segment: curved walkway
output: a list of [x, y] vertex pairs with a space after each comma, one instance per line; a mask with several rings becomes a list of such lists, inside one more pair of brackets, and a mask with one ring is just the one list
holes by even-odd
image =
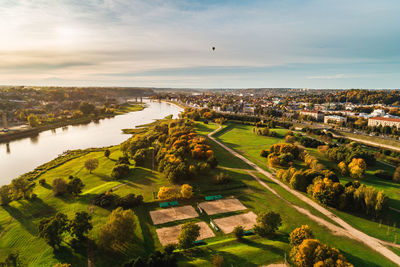
[[[343, 220], [332, 213], [332, 212], [293, 189], [274, 177], [272, 174], [264, 170], [243, 156], [212, 137], [213, 134], [219, 131], [223, 127], [219, 126], [219, 128], [208, 134], [209, 138], [233, 155], [240, 159], [259, 172], [281, 186], [283, 188], [311, 206], [341, 226], [341, 228], [321, 218], [312, 214], [307, 210], [291, 204], [297, 210], [331, 230], [334, 234], [346, 236], [359, 241], [381, 254], [396, 264], [400, 266], [400, 257], [382, 244], [390, 245], [390, 243], [372, 237], [356, 229]], [[261, 185], [275, 194], [278, 195], [275, 191], [253, 174], [252, 177], [258, 181]]]

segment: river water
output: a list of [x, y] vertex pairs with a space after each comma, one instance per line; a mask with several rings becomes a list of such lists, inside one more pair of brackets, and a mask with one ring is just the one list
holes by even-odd
[[101, 147], [119, 144], [129, 138], [130, 135], [123, 134], [121, 129], [130, 128], [152, 122], [157, 119], [165, 118], [167, 116], [172, 114], [175, 119], [182, 110], [181, 108], [171, 104], [162, 102], [151, 102], [145, 99], [147, 106], [144, 110], [120, 115], [83, 125], [69, 126], [41, 132], [38, 136], [19, 139], [6, 144], [0, 144], [0, 185], [9, 184], [13, 178], [30, 171], [43, 164], [53, 159], [67, 150], [92, 148], [93, 147]]

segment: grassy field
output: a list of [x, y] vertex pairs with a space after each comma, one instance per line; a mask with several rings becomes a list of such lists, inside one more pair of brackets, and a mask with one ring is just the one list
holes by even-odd
[[[258, 164], [264, 169], [268, 170], [267, 161], [259, 155], [261, 149], [269, 148], [272, 144], [282, 142], [282, 138], [274, 138], [256, 135], [252, 133], [252, 126], [245, 125], [233, 124], [226, 127], [220, 134], [215, 136], [220, 140], [229, 146], [233, 148], [254, 162]], [[375, 221], [368, 218], [331, 209], [336, 214], [344, 219], [349, 223], [368, 234], [386, 241], [393, 242], [396, 234], [400, 237], [400, 214], [397, 212], [390, 210], [387, 212], [386, 216], [382, 221], [382, 225], [380, 220]], [[378, 161], [375, 167], [369, 168], [364, 179], [360, 181], [368, 186], [372, 186], [379, 190], [383, 190], [391, 199], [390, 206], [399, 209], [400, 201], [400, 196], [399, 191], [400, 185], [391, 181], [382, 180], [377, 178], [373, 175], [374, 171], [378, 169], [383, 169], [393, 173], [395, 169]], [[315, 149], [306, 148], [308, 150], [330, 169], [335, 170], [342, 183], [354, 180], [349, 177], [343, 177], [336, 169], [336, 164], [328, 160], [325, 156], [321, 154]], [[278, 128], [277, 132], [283, 134], [286, 130]], [[398, 238], [398, 243], [400, 243], [400, 238]]]
[[[121, 153], [118, 145], [112, 148], [110, 159], [105, 158], [103, 151], [92, 152], [70, 160], [42, 174], [38, 179], [44, 178], [47, 183], [43, 186], [37, 185], [33, 192], [39, 197], [30, 201], [21, 200], [12, 202], [9, 207], [0, 207], [0, 261], [11, 252], [18, 252], [25, 263], [31, 266], [51, 266], [58, 262], [66, 262], [76, 266], [87, 266], [87, 255], [85, 247], [72, 249], [69, 243], [71, 238], [66, 237], [61, 249], [56, 252], [37, 236], [37, 225], [42, 218], [53, 215], [57, 212], [63, 212], [71, 218], [76, 211], [89, 211], [91, 199], [97, 194], [119, 186], [113, 192], [121, 196], [132, 193], [144, 195], [145, 204], [134, 209], [136, 220], [136, 241], [130, 245], [125, 254], [116, 256], [103, 255], [95, 249], [95, 266], [116, 266], [133, 257], [145, 255], [162, 248], [156, 234], [156, 228], [179, 224], [183, 222], [173, 222], [159, 226], [153, 226], [148, 211], [158, 209], [158, 202], [153, 199], [153, 193], [161, 186], [170, 185], [164, 176], [147, 168], [132, 168], [130, 175], [122, 180], [115, 181], [110, 179], [111, 170]], [[212, 148], [219, 161], [221, 167], [210, 174], [188, 182], [195, 188], [195, 197], [190, 200], [179, 200], [180, 204], [194, 205], [203, 199], [204, 195], [218, 193], [224, 196], [236, 196], [249, 210], [213, 216], [202, 215], [192, 221], [204, 221], [209, 223], [209, 219], [250, 211], [259, 212], [272, 210], [281, 213], [283, 224], [275, 238], [269, 239], [256, 236], [248, 236], [244, 242], [235, 241], [232, 236], [216, 232], [216, 237], [206, 240], [207, 244], [182, 253], [179, 257], [179, 266], [210, 266], [215, 254], [223, 255], [227, 266], [255, 266], [283, 261], [285, 255], [289, 253], [288, 235], [294, 228], [307, 223], [313, 230], [315, 237], [325, 243], [340, 249], [349, 260], [357, 266], [395, 266], [393, 264], [372, 250], [353, 240], [332, 235], [323, 227], [306, 217], [258, 184], [245, 170], [250, 167], [233, 156], [211, 141]], [[248, 126], [240, 129], [248, 135], [240, 140], [240, 131], [228, 125], [224, 134], [219, 137], [229, 139], [229, 133], [235, 133], [235, 138], [232, 142], [237, 142], [244, 147], [238, 150], [251, 151], [253, 157], [263, 160], [258, 154], [260, 149], [279, 141], [279, 137], [265, 145], [266, 137], [250, 135]], [[55, 178], [61, 177], [66, 179], [70, 174], [79, 177], [86, 185], [81, 195], [77, 197], [53, 197], [50, 185]], [[98, 238], [100, 228], [106, 221], [111, 211], [95, 206], [93, 212], [93, 229], [89, 235], [95, 242]], [[266, 178], [261, 177], [283, 197], [296, 204], [310, 209], [313, 214], [319, 214]], [[220, 172], [227, 172], [233, 177], [232, 183], [220, 186], [213, 183], [214, 175]], [[82, 166], [87, 158], [98, 158], [100, 167], [91, 174]], [[218, 125], [197, 123], [198, 133], [204, 135], [216, 129]], [[284, 134], [284, 130], [279, 130], [279, 134]]]

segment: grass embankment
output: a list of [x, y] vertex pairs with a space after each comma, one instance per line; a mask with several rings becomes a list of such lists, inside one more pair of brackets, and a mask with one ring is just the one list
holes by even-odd
[[349, 138], [353, 138], [362, 140], [368, 145], [370, 145], [377, 146], [370, 143], [372, 142], [376, 144], [386, 145], [394, 147], [397, 147], [399, 151], [400, 149], [400, 142], [395, 140], [386, 139], [381, 137], [371, 136], [367, 135], [359, 134], [344, 132], [339, 132], [344, 136]]
[[144, 109], [146, 107], [142, 104], [132, 104], [134, 105], [128, 104], [130, 105], [121, 105], [120, 108], [116, 109], [113, 114], [103, 114], [96, 116], [92, 114], [77, 118], [72, 118], [52, 123], [48, 123], [41, 125], [37, 127], [25, 129], [17, 131], [11, 131], [7, 133], [0, 132], [0, 143], [8, 142], [22, 138], [26, 137], [35, 136], [41, 132], [66, 126], [70, 125], [85, 124], [102, 119], [114, 117], [114, 116], [124, 114], [130, 112], [139, 111]]
[[[215, 136], [220, 140], [246, 157], [256, 163], [261, 167], [268, 170], [267, 160], [259, 155], [260, 150], [269, 148], [272, 144], [276, 143], [283, 142], [283, 134], [287, 131], [284, 129], [273, 129], [282, 135], [278, 138], [274, 138], [256, 135], [252, 133], [252, 126], [235, 124], [229, 125], [220, 134]], [[393, 242], [396, 234], [398, 243], [400, 243], [400, 213], [392, 210], [388, 211], [384, 219], [380, 220], [375, 220], [359, 215], [351, 214], [333, 209], [330, 210], [353, 226], [370, 235], [386, 241]], [[378, 162], [375, 166], [368, 169], [364, 178], [360, 182], [368, 186], [372, 186], [378, 190], [383, 190], [387, 196], [391, 199], [389, 205], [400, 210], [400, 195], [399, 193], [400, 185], [391, 181], [382, 180], [377, 178], [373, 175], [374, 171], [378, 169], [383, 169], [391, 173], [394, 173], [394, 168], [380, 162]], [[348, 177], [343, 177], [338, 171], [335, 163], [329, 160], [315, 149], [306, 148], [326, 166], [330, 169], [336, 172], [340, 180], [344, 184], [355, 179]]]
[[[37, 185], [33, 192], [38, 196], [36, 200], [27, 201], [23, 200], [12, 202], [9, 207], [0, 207], [0, 260], [4, 259], [10, 252], [18, 252], [25, 263], [31, 266], [51, 266], [58, 262], [66, 262], [76, 266], [87, 266], [86, 248], [72, 249], [68, 243], [63, 242], [60, 250], [56, 252], [37, 236], [37, 225], [42, 218], [53, 215], [57, 212], [63, 212], [71, 218], [76, 211], [88, 211], [92, 198], [97, 194], [118, 186], [114, 193], [121, 196], [131, 193], [144, 195], [145, 204], [134, 210], [136, 217], [136, 240], [128, 249], [124, 255], [110, 256], [101, 253], [95, 249], [95, 266], [118, 266], [127, 259], [148, 254], [161, 247], [156, 234], [156, 228], [183, 223], [175, 222], [157, 227], [152, 224], [149, 214], [150, 210], [158, 209], [158, 203], [153, 198], [153, 193], [161, 186], [170, 184], [163, 175], [148, 168], [133, 168], [129, 176], [122, 180], [116, 181], [109, 179], [111, 170], [120, 155], [119, 146], [111, 147], [110, 159], [104, 158], [104, 151], [94, 151], [59, 163], [37, 177], [35, 181], [42, 178], [46, 180], [45, 186]], [[225, 196], [235, 196], [250, 210], [257, 212], [270, 210], [281, 213], [283, 224], [275, 238], [269, 239], [251, 235], [243, 242], [236, 241], [230, 236], [215, 231], [216, 237], [206, 240], [207, 245], [195, 248], [184, 253], [179, 258], [179, 265], [184, 266], [192, 265], [201, 266], [210, 266], [214, 255], [219, 254], [224, 256], [227, 266], [254, 266], [282, 261], [289, 252], [288, 235], [296, 227], [306, 223], [312, 228], [316, 238], [341, 250], [349, 260], [357, 266], [394, 266], [388, 260], [358, 242], [346, 238], [334, 236], [326, 229], [303, 215], [264, 188], [245, 171], [249, 166], [212, 142], [211, 145], [221, 165], [221, 169], [215, 170], [209, 175], [186, 182], [194, 186], [196, 194], [192, 200], [179, 201], [180, 203], [194, 205], [207, 195], [217, 192]], [[70, 174], [79, 177], [86, 185], [81, 195], [75, 198], [69, 197], [53, 197], [50, 185], [55, 178], [61, 177], [66, 179]], [[97, 242], [100, 228], [106, 221], [111, 211], [95, 206], [93, 210], [93, 229], [89, 236]], [[213, 175], [221, 171], [229, 172], [233, 179], [231, 183], [222, 186], [213, 184]], [[99, 168], [91, 174], [82, 166], [87, 158], [99, 158]], [[218, 127], [214, 124], [205, 125], [200, 123], [197, 132], [205, 135]], [[291, 201], [296, 201], [282, 191], [275, 184], [263, 177], [281, 195]], [[238, 141], [243, 144], [257, 136], [248, 134]], [[193, 221], [203, 220], [208, 224], [210, 216], [202, 215]], [[215, 215], [210, 218], [215, 218], [224, 215]], [[256, 157], [256, 147], [252, 153]], [[65, 241], [69, 242], [68, 236]]]

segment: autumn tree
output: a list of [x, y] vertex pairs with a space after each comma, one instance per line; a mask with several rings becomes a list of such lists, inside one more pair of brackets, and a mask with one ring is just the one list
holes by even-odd
[[255, 232], [261, 236], [267, 236], [275, 233], [275, 232], [282, 224], [282, 220], [280, 215], [281, 214], [270, 211], [272, 212], [262, 213], [257, 216], [257, 223], [254, 228]]
[[366, 165], [365, 161], [361, 158], [353, 158], [349, 165], [348, 166], [349, 172], [351, 176], [351, 177], [361, 179], [359, 178], [363, 178], [364, 175], [366, 170]]
[[93, 158], [91, 159], [87, 159], [84, 164], [85, 168], [91, 173], [92, 173], [92, 171], [98, 168], [99, 164], [99, 163], [98, 159]]
[[99, 240], [99, 245], [103, 248], [107, 250], [116, 251], [125, 249], [126, 245], [133, 241], [134, 237], [135, 225], [135, 219], [132, 210], [125, 210], [120, 207], [114, 210], [113, 210], [108, 219], [107, 223], [101, 227], [100, 231]]
[[311, 239], [313, 236], [312, 232], [308, 225], [301, 225], [303, 226], [294, 229], [290, 234], [289, 240], [291, 246], [297, 246], [301, 244], [305, 239]]
[[32, 114], [30, 114], [29, 116], [28, 114], [27, 120], [30, 127], [36, 127], [40, 125], [40, 123], [39, 119], [36, 115]]
[[158, 199], [163, 200], [168, 200], [179, 197], [180, 194], [179, 193], [176, 187], [160, 187], [160, 188], [157, 195]]
[[393, 176], [393, 180], [398, 183], [400, 182], [400, 166], [398, 166], [395, 171]]
[[335, 248], [331, 248], [326, 245], [315, 239], [304, 239], [301, 244], [292, 248], [290, 253], [290, 257], [293, 264], [298, 267], [311, 266], [334, 266], [349, 267], [354, 266], [346, 260], [346, 258]]
[[196, 224], [193, 222], [189, 222], [182, 225], [181, 232], [178, 238], [178, 246], [184, 249], [192, 247], [194, 245], [194, 241], [199, 237], [200, 233], [200, 227]]
[[184, 198], [188, 199], [192, 197], [193, 195], [193, 190], [192, 186], [191, 186], [188, 184], [183, 184], [181, 187], [181, 196]]
[[345, 162], [343, 161], [341, 161], [338, 165], [338, 167], [340, 171], [341, 174], [345, 176], [346, 175], [348, 175], [348, 168]]

